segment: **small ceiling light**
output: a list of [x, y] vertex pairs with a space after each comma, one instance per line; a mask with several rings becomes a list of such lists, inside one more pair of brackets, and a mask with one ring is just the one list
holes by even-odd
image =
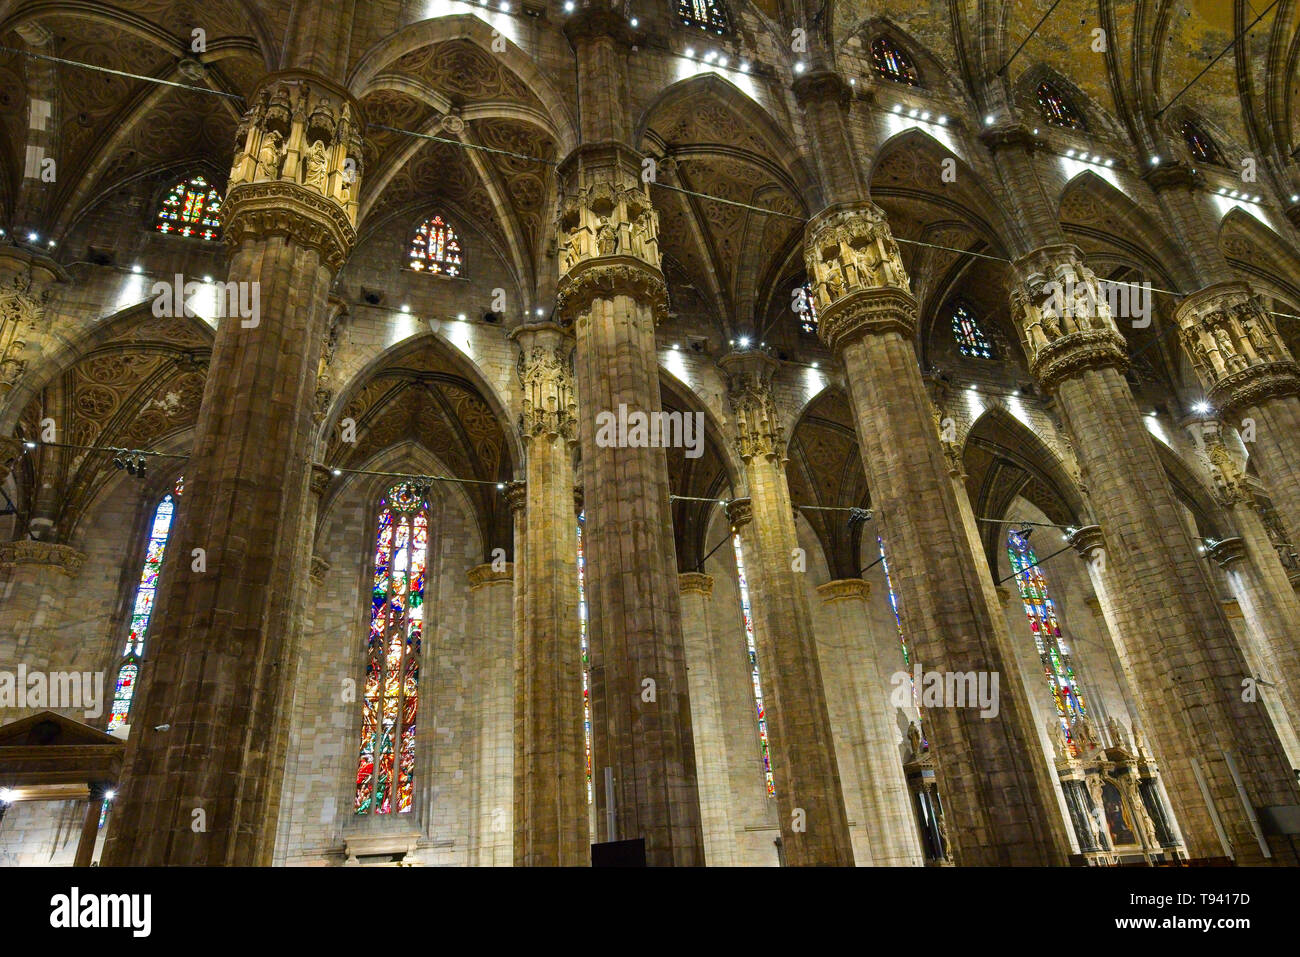
[[711, 51], [706, 54], [704, 58], [705, 62], [712, 62], [717, 56], [716, 51]]
[[501, 482], [499, 482], [496, 486], [498, 490], [504, 490], [505, 488], [505, 483]]
[[995, 121], [995, 117], [991, 114], [985, 116], [984, 121], [986, 126], [992, 126]]
[[695, 53], [693, 46], [689, 46], [685, 48], [684, 55], [687, 57], [694, 57]]
[[113, 790], [107, 790], [104, 795], [105, 799], [110, 801], [114, 799], [117, 793]]
[[1033, 131], [1033, 135], [1039, 135], [1039, 129], [1034, 127]]
[[911, 118], [917, 118], [920, 112], [918, 109], [914, 108], [909, 111], [908, 116]]
[[35, 242], [39, 241], [39, 235], [35, 232], [29, 232], [27, 238], [29, 242]]
[[903, 109], [901, 105], [896, 103], [893, 107], [892, 111], [896, 114], [900, 114]]
[[131, 272], [134, 274], [142, 274], [142, 266], [136, 264], [131, 267]]
[[672, 343], [670, 348], [674, 351], [679, 351], [680, 347], [678, 343]]
[[814, 360], [811, 364], [811, 368], [816, 369], [820, 368], [819, 367], [819, 362], [815, 361]]
[[28, 440], [23, 443], [26, 448], [30, 450], [34, 450], [37, 446], [36, 442]]
[[739, 346], [743, 349], [749, 347], [750, 341], [748, 337], [741, 337], [738, 342]]
[[563, 8], [566, 13], [571, 13], [576, 8], [572, 0], [566, 0]]
[[1292, 194], [1290, 197], [1290, 202], [1295, 203], [1300, 202], [1300, 195]]
[[719, 67], [727, 67], [729, 62], [729, 58], [724, 55], [719, 57], [718, 62]]
[[1114, 159], [1106, 159], [1105, 166], [1109, 168], [1114, 167], [1115, 163]]
[[971, 384], [969, 387], [969, 391], [975, 392], [978, 391], [978, 386], [975, 384]]
[[402, 304], [400, 307], [400, 311], [405, 314], [409, 313], [409, 304]]
[[805, 65], [803, 61], [797, 61], [794, 67], [794, 73], [801, 73], [805, 70]]
[[334, 468], [331, 473], [335, 476], [340, 476], [342, 473], [340, 469]]
[[931, 114], [927, 111], [923, 111], [920, 118], [924, 121], [929, 121], [931, 118]]
[[630, 26], [634, 28], [638, 27], [639, 23], [638, 18], [634, 17], [630, 19]]
[[500, 4], [500, 8], [502, 12], [510, 12], [511, 8], [511, 4], [506, 0], [502, 0], [504, 1]]
[[538, 307], [535, 311], [536, 316], [540, 317], [544, 315], [544, 308]]
[[1257, 203], [1261, 203], [1262, 197], [1256, 194], [1253, 198], [1253, 202]]
[[14, 793], [10, 788], [4, 787], [6, 788], [0, 788], [0, 803], [10, 803], [13, 799]]
[[212, 276], [208, 275], [203, 276], [203, 281], [205, 284], [209, 284], [213, 282]]
[[1157, 155], [1153, 155], [1150, 159], [1150, 164], [1153, 166], [1158, 166], [1161, 161], [1161, 157]]
[[55, 240], [52, 239], [48, 241], [47, 246], [51, 248], [53, 248], [56, 244]]
[[856, 83], [856, 77], [851, 77], [850, 80], [850, 85], [855, 87]]
[[741, 73], [749, 73], [750, 67], [747, 61], [742, 61], [739, 68]]
[[938, 123], [942, 126], [946, 126], [948, 122], [948, 117], [945, 115], [941, 115], [938, 119]]
[[459, 313], [456, 318], [460, 321], [465, 321], [467, 317], [465, 313]]
[[1066, 156], [1069, 158], [1075, 158], [1076, 152], [1072, 149], [1066, 150]]
[[1210, 412], [1211, 408], [1208, 402], [1204, 401], [1198, 401], [1193, 406], [1193, 411], [1198, 414], [1205, 414]]

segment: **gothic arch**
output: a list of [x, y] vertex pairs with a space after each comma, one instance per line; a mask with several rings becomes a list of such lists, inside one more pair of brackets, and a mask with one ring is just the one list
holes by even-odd
[[1275, 295], [1294, 301], [1300, 300], [1300, 279], [1292, 278], [1300, 275], [1300, 257], [1277, 232], [1254, 215], [1234, 206], [1224, 216], [1219, 228], [1218, 245], [1232, 267], [1249, 279], [1258, 282]]

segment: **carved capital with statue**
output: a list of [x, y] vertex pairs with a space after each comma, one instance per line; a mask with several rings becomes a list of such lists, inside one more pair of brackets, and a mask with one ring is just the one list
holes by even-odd
[[1271, 315], [1247, 283], [1234, 281], [1213, 285], [1183, 300], [1176, 313], [1180, 338], [1212, 405], [1223, 414], [1230, 414], [1268, 399], [1300, 394], [1300, 368], [1279, 333]]
[[236, 153], [221, 214], [226, 240], [233, 248], [246, 239], [283, 234], [320, 251], [324, 263], [337, 272], [356, 240], [355, 230], [363, 160], [360, 109], [349, 93], [320, 76], [299, 71], [283, 71], [268, 76], [252, 98], [252, 104], [239, 123], [236, 136]]
[[1028, 358], [1030, 371], [1045, 391], [1052, 392], [1062, 382], [1093, 368], [1113, 368], [1122, 370], [1128, 367], [1126, 343], [1116, 326], [1105, 290], [1093, 271], [1084, 264], [1082, 253], [1073, 245], [1061, 244], [1042, 247], [1014, 262], [1017, 280], [1010, 293], [1011, 311]]
[[536, 323], [519, 327], [509, 336], [520, 346], [517, 369], [522, 394], [520, 424], [524, 440], [544, 436], [548, 438], [560, 437], [569, 442], [576, 442], [577, 404], [576, 387], [572, 370], [573, 337], [564, 329], [553, 323]]
[[894, 331], [909, 339], [917, 327], [917, 308], [902, 259], [883, 212], [873, 204], [848, 204], [829, 207], [809, 221], [805, 231], [805, 265], [814, 297], [820, 337], [834, 353], [845, 344], [863, 336]]
[[747, 463], [756, 456], [780, 458], [784, 456], [785, 444], [780, 417], [772, 391], [772, 379], [779, 366], [777, 361], [761, 351], [746, 350], [731, 353], [721, 358], [719, 363], [727, 377], [729, 403], [735, 419], [735, 438], [738, 455]]
[[1206, 443], [1205, 454], [1215, 491], [1215, 496], [1221, 505], [1230, 508], [1239, 504], [1254, 505], [1254, 497], [1242, 466], [1217, 436]]
[[753, 517], [752, 503], [749, 497], [730, 500], [725, 507], [726, 514], [730, 524], [734, 529], [738, 529], [749, 523]]

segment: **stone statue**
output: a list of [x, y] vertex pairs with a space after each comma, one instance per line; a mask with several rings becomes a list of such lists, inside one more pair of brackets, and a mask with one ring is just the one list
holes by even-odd
[[1215, 343], [1219, 351], [1225, 362], [1233, 355], [1235, 351], [1232, 346], [1226, 331], [1223, 327], [1219, 326], [1214, 328], [1213, 335]]
[[907, 732], [911, 755], [915, 756], [921, 754], [922, 740], [921, 733], [918, 725], [914, 722], [909, 722]]
[[263, 140], [257, 159], [257, 171], [259, 178], [270, 179], [278, 179], [281, 164], [286, 152], [282, 145], [282, 138], [279, 132], [272, 130]]
[[1107, 717], [1107, 728], [1110, 735], [1113, 746], [1127, 749], [1128, 745], [1127, 739], [1121, 726], [1117, 719], [1113, 716]]
[[601, 217], [600, 223], [597, 230], [597, 247], [600, 255], [611, 255], [616, 251], [618, 243], [617, 236], [614, 228], [610, 223], [608, 217]]
[[325, 147], [320, 139], [313, 142], [308, 151], [306, 164], [305, 185], [315, 189], [324, 194], [327, 187], [327, 157]]

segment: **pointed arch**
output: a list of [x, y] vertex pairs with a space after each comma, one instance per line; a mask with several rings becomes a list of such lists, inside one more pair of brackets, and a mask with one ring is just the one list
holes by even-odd
[[1300, 301], [1300, 254], [1276, 230], [1256, 216], [1238, 206], [1233, 206], [1224, 216], [1220, 224], [1217, 240], [1220, 249], [1232, 267], [1276, 296], [1293, 301]]

